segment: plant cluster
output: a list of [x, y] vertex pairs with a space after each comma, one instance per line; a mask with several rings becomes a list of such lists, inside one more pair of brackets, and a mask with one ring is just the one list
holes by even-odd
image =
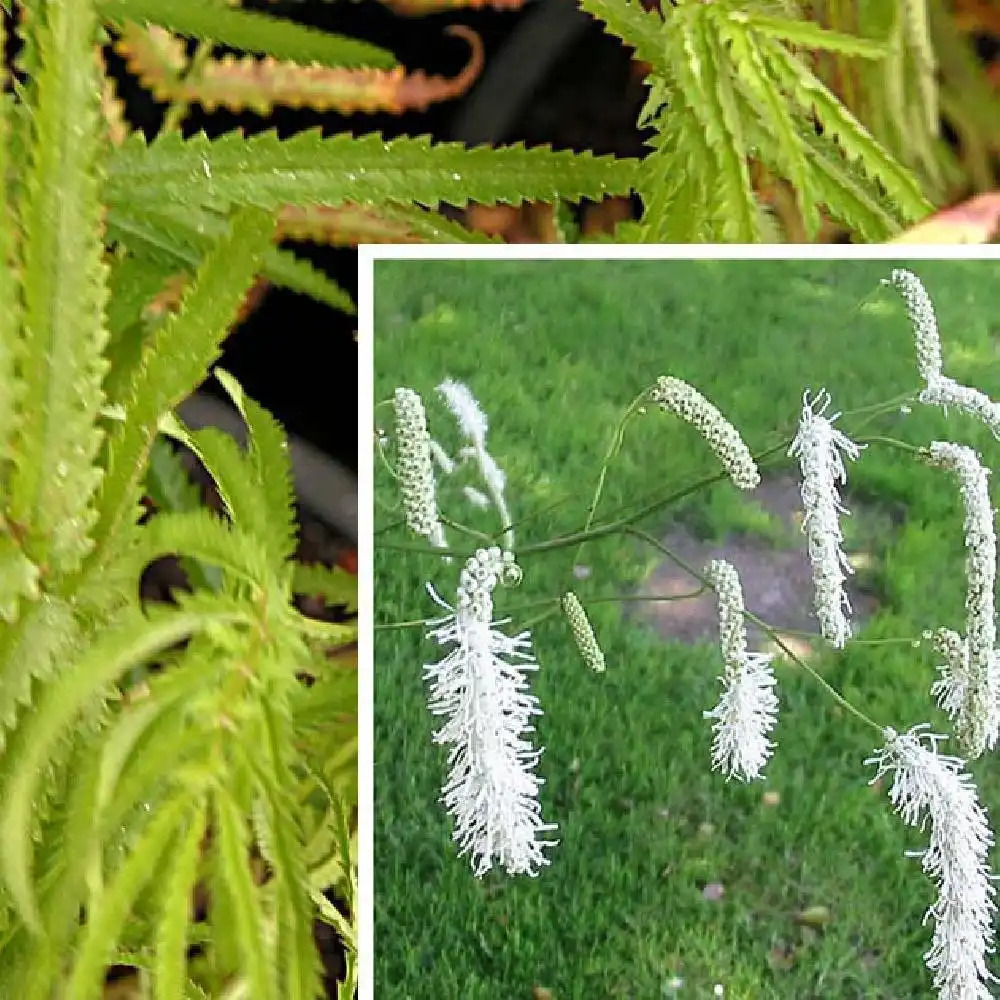
[[[898, 267], [884, 283], [902, 292], [914, 331], [918, 368], [925, 387], [853, 414], [829, 414], [830, 393], [806, 391], [797, 429], [782, 445], [754, 453], [722, 412], [693, 387], [673, 376], [661, 376], [629, 405], [615, 428], [582, 529], [553, 539], [515, 543], [507, 506], [493, 505], [501, 524], [494, 535], [475, 530], [439, 510], [437, 492], [447, 490], [459, 467], [431, 437], [420, 397], [410, 389], [397, 389], [419, 417], [420, 435], [412, 434], [413, 420], [397, 419], [392, 440], [395, 468], [384, 441], [379, 444], [391, 474], [401, 477], [417, 463], [423, 468], [422, 490], [400, 489], [406, 524], [432, 523], [476, 541], [471, 557], [439, 536], [427, 554], [464, 561], [454, 605], [431, 593], [447, 617], [408, 623], [429, 625], [428, 637], [447, 650], [423, 668], [431, 687], [430, 711], [446, 718], [434, 739], [451, 747], [442, 801], [454, 820], [454, 837], [480, 877], [492, 867], [534, 875], [554, 858], [542, 852], [556, 846], [537, 800], [539, 751], [533, 746], [531, 718], [542, 713], [527, 676], [538, 668], [528, 627], [512, 633], [493, 611], [496, 585], [521, 581], [521, 569], [534, 556], [624, 534], [646, 543], [688, 573], [700, 592], [713, 590], [718, 602], [722, 692], [715, 706], [703, 714], [712, 721], [711, 766], [730, 779], [759, 780], [776, 746], [770, 736], [778, 720], [780, 690], [772, 664], [780, 655], [806, 671], [843, 709], [876, 733], [872, 784], [888, 777], [890, 802], [904, 823], [929, 830], [929, 846], [917, 854], [939, 893], [925, 918], [933, 924], [932, 944], [924, 957], [941, 1000], [988, 998], [996, 891], [987, 856], [995, 838], [965, 763], [996, 747], [1000, 706], [995, 596], [996, 538], [987, 469], [974, 449], [952, 441], [933, 441], [922, 447], [871, 432], [856, 441], [834, 422], [859, 417], [858, 427], [915, 403], [964, 409], [991, 427], [992, 403], [981, 393], [946, 377], [934, 309], [919, 277]], [[852, 568], [842, 550], [840, 487], [847, 481], [844, 457], [856, 462], [876, 447], [892, 448], [952, 475], [965, 510], [966, 620], [964, 635], [929, 622], [921, 638], [901, 637], [899, 642], [930, 640], [944, 662], [929, 694], [950, 719], [961, 758], [939, 752], [944, 737], [919, 724], [903, 732], [874, 719], [825, 680], [783, 634], [747, 610], [738, 571], [724, 559], [693, 567], [640, 525], [643, 519], [723, 478], [750, 493], [761, 483], [761, 463], [791, 456], [799, 466], [801, 501], [819, 633], [810, 637], [835, 649], [864, 641], [853, 636], [845, 581]], [[724, 471], [632, 512], [597, 517], [606, 477], [630, 421], [642, 418], [653, 405], [688, 424], [712, 448]], [[521, 607], [543, 611], [534, 621], [562, 610], [584, 663], [596, 672], [616, 671], [613, 652], [600, 647], [580, 596], [572, 592]], [[487, 422], [466, 388], [459, 422], [463, 434]], [[750, 650], [746, 622], [753, 622], [771, 641], [768, 651]], [[454, 381], [438, 387], [442, 396], [455, 396]]]

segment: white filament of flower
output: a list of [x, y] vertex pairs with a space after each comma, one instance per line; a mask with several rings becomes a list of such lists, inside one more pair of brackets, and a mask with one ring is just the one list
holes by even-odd
[[993, 916], [996, 910], [994, 877], [986, 861], [994, 840], [986, 812], [978, 800], [976, 789], [960, 758], [939, 754], [937, 746], [944, 736], [920, 731], [928, 727], [918, 726], [900, 735], [889, 727], [884, 731], [886, 743], [865, 764], [877, 768], [872, 784], [887, 775], [893, 776], [889, 796], [894, 809], [906, 824], [923, 828], [930, 822], [930, 842], [926, 850], [912, 853], [921, 858], [923, 870], [936, 884], [939, 896], [924, 917], [934, 922], [932, 945], [924, 956], [940, 1000], [988, 1000], [992, 995], [986, 983], [996, 980], [987, 968], [986, 956], [993, 951]]
[[534, 748], [526, 736], [535, 730], [531, 720], [542, 713], [535, 696], [530, 693], [526, 672], [539, 669], [531, 653], [529, 632], [508, 636], [499, 627], [507, 622], [493, 622], [493, 592], [498, 582], [513, 582], [521, 576], [511, 553], [494, 548], [478, 550], [466, 563], [460, 575], [456, 606], [452, 609], [431, 591], [432, 597], [451, 612], [428, 635], [450, 650], [442, 661], [424, 666], [424, 677], [430, 683], [429, 710], [447, 721], [434, 735], [435, 742], [448, 746], [449, 777], [442, 790], [442, 801], [454, 820], [454, 837], [461, 855], [470, 855], [475, 876], [482, 876], [496, 864], [510, 874], [536, 875], [540, 867], [549, 863], [542, 850], [557, 843], [538, 837], [556, 827], [542, 822], [538, 791], [543, 782], [533, 771], [543, 750]]
[[958, 481], [965, 511], [964, 527], [966, 548], [966, 646], [961, 659], [952, 649], [954, 643], [939, 644], [939, 651], [944, 652], [948, 661], [934, 689], [940, 704], [955, 720], [957, 733], [967, 753], [976, 758], [986, 749], [993, 749], [1000, 735], [1000, 674], [998, 670], [995, 596], [997, 548], [993, 511], [988, 490], [988, 473], [975, 451], [969, 447], [948, 442], [933, 442], [930, 447], [931, 462], [953, 473]]
[[466, 384], [447, 378], [436, 389], [455, 418], [463, 435], [470, 444], [460, 452], [460, 457], [473, 459], [477, 464], [484, 483], [504, 527], [503, 543], [506, 549], [514, 549], [514, 536], [505, 496], [506, 476], [487, 448], [488, 420], [480, 405]]
[[823, 389], [811, 403], [808, 390], [803, 396], [803, 408], [798, 432], [789, 450], [789, 455], [798, 458], [802, 474], [801, 493], [804, 510], [803, 530], [806, 534], [814, 584], [814, 608], [824, 638], [836, 648], [842, 648], [852, 634], [847, 616], [851, 608], [844, 588], [845, 577], [853, 571], [840, 546], [843, 538], [838, 515], [848, 513], [841, 503], [837, 485], [846, 483], [846, 471], [841, 453], [853, 460], [859, 456], [861, 448], [832, 425], [839, 415], [824, 416], [831, 399]]
[[761, 777], [763, 768], [775, 747], [768, 735], [776, 723], [779, 704], [774, 688], [776, 681], [771, 665], [773, 658], [770, 654], [748, 652], [742, 589], [736, 569], [725, 560], [714, 560], [706, 567], [705, 575], [716, 591], [719, 609], [720, 645], [725, 671], [721, 679], [723, 692], [716, 707], [703, 715], [716, 720], [713, 726], [712, 766], [726, 774], [727, 778], [735, 777], [747, 781]]

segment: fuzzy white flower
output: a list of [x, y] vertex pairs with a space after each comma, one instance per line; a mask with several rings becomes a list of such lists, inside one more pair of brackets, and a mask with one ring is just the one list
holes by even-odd
[[893, 775], [889, 796], [895, 810], [906, 824], [923, 828], [930, 822], [930, 844], [925, 851], [913, 853], [922, 859], [923, 870], [938, 886], [938, 898], [924, 917], [934, 921], [932, 944], [924, 956], [940, 1000], [989, 1000], [991, 994], [986, 983], [997, 981], [987, 969], [986, 957], [993, 949], [993, 916], [996, 910], [994, 878], [987, 861], [993, 838], [986, 813], [979, 802], [973, 781], [959, 758], [940, 754], [936, 746], [944, 737], [923, 731], [920, 725], [901, 735], [888, 727], [884, 732], [886, 744], [864, 763], [878, 767], [872, 783], [889, 774]]
[[469, 854], [477, 878], [498, 864], [509, 874], [534, 874], [548, 862], [542, 851], [557, 842], [537, 838], [556, 827], [542, 822], [538, 791], [543, 782], [533, 771], [543, 750], [535, 750], [525, 734], [533, 732], [532, 717], [542, 714], [524, 673], [539, 668], [532, 657], [529, 632], [507, 636], [493, 620], [493, 592], [498, 582], [511, 582], [521, 576], [511, 554], [495, 548], [477, 550], [462, 570], [455, 609], [431, 595], [451, 612], [428, 635], [442, 645], [452, 648], [442, 661], [424, 666], [424, 677], [430, 684], [429, 709], [447, 720], [434, 737], [435, 742], [449, 746], [449, 777], [442, 790], [442, 801], [454, 819], [454, 837], [461, 855]]
[[842, 648], [852, 633], [848, 617], [850, 607], [843, 584], [852, 569], [840, 546], [842, 537], [838, 514], [849, 512], [841, 505], [837, 483], [846, 484], [846, 471], [841, 453], [853, 460], [859, 456], [861, 448], [832, 425], [840, 414], [825, 416], [831, 398], [822, 389], [811, 403], [808, 390], [803, 396], [803, 408], [798, 432], [789, 450], [789, 455], [798, 458], [802, 474], [801, 495], [805, 514], [802, 531], [806, 532], [814, 586], [814, 607], [823, 637], [836, 648]]
[[505, 529], [503, 541], [506, 548], [513, 549], [514, 537], [505, 496], [506, 476], [487, 448], [488, 419], [469, 388], [463, 383], [447, 378], [436, 389], [454, 416], [463, 435], [470, 444], [459, 453], [461, 458], [471, 458], [477, 463], [484, 483]]
[[[993, 749], [1000, 735], [1000, 675], [995, 648], [997, 639], [995, 598], [997, 547], [993, 512], [988, 489], [988, 473], [973, 448], [948, 442], [933, 442], [930, 447], [931, 462], [953, 473], [958, 480], [965, 510], [964, 530], [967, 550], [966, 647], [961, 662], [956, 656], [948, 658], [951, 668], [938, 683], [939, 702], [947, 711], [960, 704], [957, 711], [948, 711], [956, 721], [956, 730], [969, 756], [978, 756], [986, 749]], [[948, 653], [950, 646], [940, 650]]]
[[561, 607], [569, 623], [574, 640], [582, 659], [594, 672], [603, 673], [606, 669], [605, 658], [585, 610], [574, 592], [568, 592], [561, 597]]
[[759, 777], [775, 746], [768, 736], [776, 722], [779, 703], [774, 691], [776, 680], [772, 670], [772, 655], [748, 652], [742, 590], [736, 569], [725, 560], [713, 560], [706, 568], [705, 575], [717, 592], [720, 623], [720, 646], [726, 670], [722, 677], [723, 691], [716, 708], [703, 714], [715, 720], [712, 765], [727, 775], [749, 781]]
[[760, 477], [756, 464], [748, 448], [735, 428], [712, 403], [694, 388], [682, 380], [671, 376], [660, 376], [649, 396], [651, 400], [693, 426], [700, 432], [719, 459], [735, 485], [744, 490], [753, 490], [759, 485]]
[[398, 474], [405, 517], [408, 527], [417, 534], [427, 537], [432, 544], [440, 548], [447, 546], [437, 506], [436, 487], [432, 461], [431, 439], [427, 430], [426, 415], [421, 397], [412, 389], [400, 387], [394, 393], [395, 431], [398, 453]]
[[892, 271], [889, 279], [883, 279], [883, 283], [894, 287], [902, 294], [913, 328], [918, 367], [921, 375], [927, 383], [942, 375], [942, 354], [937, 321], [931, 300], [922, 282], [917, 275], [907, 269], [897, 268]]
[[995, 437], [1000, 438], [1000, 405], [979, 390], [965, 386], [946, 376], [936, 376], [928, 381], [927, 387], [920, 392], [919, 400], [925, 404], [942, 406], [946, 412], [949, 406], [977, 417], [990, 428]]

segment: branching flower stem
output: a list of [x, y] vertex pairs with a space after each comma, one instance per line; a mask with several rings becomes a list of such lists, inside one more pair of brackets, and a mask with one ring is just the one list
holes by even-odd
[[[766, 634], [782, 651], [788, 659], [803, 669], [831, 695], [835, 701], [860, 720], [880, 733], [884, 733], [885, 727], [877, 723], [847, 700], [812, 667], [802, 659], [783, 641], [779, 632], [751, 612], [744, 610], [744, 617], [754, 624]], [[677, 565], [707, 587], [711, 587], [711, 583], [701, 572], [690, 565], [654, 536], [640, 528], [632, 526], [625, 529], [626, 533], [641, 539], [655, 548]]]
[[[612, 462], [619, 452], [623, 444], [626, 425], [631, 418], [639, 414], [648, 400], [649, 387], [646, 387], [629, 403], [616, 425], [606, 453], [603, 460], [594, 495], [589, 506], [587, 518], [583, 530], [587, 532], [591, 529], [602, 494], [608, 471]], [[579, 562], [587, 539], [581, 541], [573, 560], [574, 564]]]

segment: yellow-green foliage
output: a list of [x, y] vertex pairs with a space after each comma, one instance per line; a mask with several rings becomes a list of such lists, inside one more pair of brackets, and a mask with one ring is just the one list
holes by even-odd
[[[37, 1], [21, 9], [23, 80], [0, 106], [0, 159], [7, 182], [0, 190], [0, 503], [0, 922], [0, 997], [97, 999], [110, 964], [132, 965], [156, 1000], [237, 995], [309, 999], [321, 994], [321, 965], [312, 934], [316, 919], [331, 921], [342, 935], [350, 971], [342, 993], [353, 996], [355, 850], [350, 831], [356, 806], [357, 680], [351, 661], [328, 654], [355, 641], [357, 627], [309, 620], [292, 603], [295, 592], [354, 596], [344, 573], [294, 565], [296, 534], [289, 460], [282, 427], [223, 372], [216, 373], [249, 429], [246, 450], [214, 430], [189, 431], [172, 410], [205, 379], [252, 283], [269, 269], [322, 291], [322, 281], [275, 250], [275, 204], [244, 190], [198, 195], [177, 175], [148, 183], [162, 196], [143, 205], [142, 186], [115, 174], [118, 156], [156, 170], [146, 148], [113, 148], [100, 106], [102, 15], [111, 20], [131, 4]], [[250, 46], [260, 37], [260, 21], [207, 2], [168, 7], [176, 30], [219, 25]], [[180, 557], [194, 589], [161, 606], [140, 602], [140, 576], [165, 554]], [[215, 480], [225, 516], [210, 513], [185, 477], [168, 437], [190, 445]], [[146, 314], [149, 301], [177, 271], [187, 273], [180, 301], [162, 323]], [[334, 891], [352, 914], [347, 920], [322, 896]], [[143, 495], [153, 497], [158, 513], [141, 524]], [[274, 44], [293, 45], [304, 36], [291, 30]]]

